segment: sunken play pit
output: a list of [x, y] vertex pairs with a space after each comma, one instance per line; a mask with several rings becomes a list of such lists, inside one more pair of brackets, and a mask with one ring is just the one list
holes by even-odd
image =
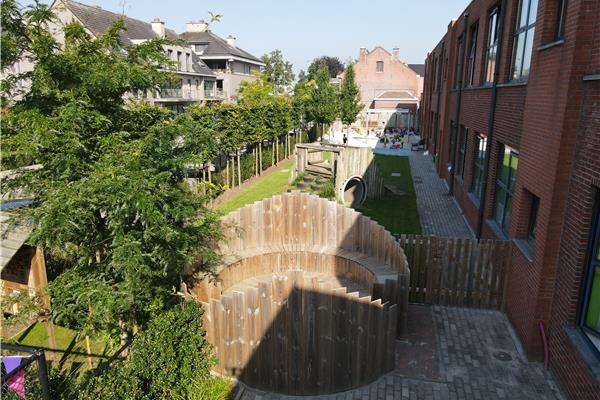
[[208, 340], [213, 344], [218, 361], [215, 372], [237, 378], [249, 386], [282, 394], [303, 395], [334, 393], [361, 386], [373, 381], [394, 368], [395, 339], [406, 332], [409, 270], [403, 250], [393, 236], [377, 223], [347, 207], [306, 193], [292, 192], [251, 204], [231, 213], [222, 219], [226, 239], [219, 250], [223, 259], [214, 276], [206, 277], [198, 282], [193, 292], [205, 310], [204, 317]]

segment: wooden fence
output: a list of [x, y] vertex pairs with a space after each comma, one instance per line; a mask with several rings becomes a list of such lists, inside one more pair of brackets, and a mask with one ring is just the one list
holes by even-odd
[[504, 309], [508, 272], [511, 260], [511, 245], [510, 241], [464, 239], [411, 235], [401, 235], [399, 241], [404, 250], [411, 271], [409, 301], [418, 303], [448, 305], [477, 308]]
[[369, 296], [360, 297], [358, 292], [348, 293], [345, 288], [332, 288], [330, 283], [322, 284], [317, 277], [306, 278], [303, 271], [289, 271], [282, 274], [274, 275], [271, 282], [260, 282], [257, 287], [249, 287], [241, 291], [233, 291], [203, 304], [207, 338], [213, 345], [219, 362], [216, 368], [219, 373], [236, 377], [254, 387], [291, 395], [312, 395], [338, 392], [361, 386], [394, 369], [396, 328], [398, 313], [396, 304], [374, 300]]

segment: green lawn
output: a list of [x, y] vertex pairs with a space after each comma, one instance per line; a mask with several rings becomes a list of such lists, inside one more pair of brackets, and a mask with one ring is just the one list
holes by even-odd
[[281, 168], [260, 179], [252, 185], [243, 191], [235, 195], [216, 207], [217, 210], [225, 214], [252, 203], [284, 192], [289, 188], [288, 180], [292, 166], [292, 160], [288, 160], [280, 164]]
[[[393, 185], [405, 193], [401, 195], [395, 195], [387, 191], [383, 198], [377, 199], [368, 199], [363, 206], [356, 210], [368, 216], [382, 225], [391, 232], [397, 234], [421, 234], [421, 229], [416, 200], [416, 195], [414, 190], [408, 157], [403, 157], [379, 155], [375, 155], [375, 160], [384, 179], [384, 184]], [[400, 177], [392, 177], [391, 173], [400, 173]]]
[[[34, 347], [50, 348], [48, 335], [46, 325], [41, 322], [36, 322], [33, 326], [23, 331], [11, 338], [11, 342]], [[77, 335], [76, 331], [56, 325], [54, 325], [54, 332], [56, 343], [56, 350], [67, 350]], [[106, 344], [105, 340], [91, 338], [90, 345], [92, 353], [100, 355], [104, 352]], [[85, 352], [85, 338], [81, 337], [75, 345], [74, 350], [82, 352]]]

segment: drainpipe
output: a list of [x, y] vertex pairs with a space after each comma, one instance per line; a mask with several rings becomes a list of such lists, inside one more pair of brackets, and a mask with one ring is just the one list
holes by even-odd
[[436, 76], [437, 101], [436, 110], [436, 118], [434, 122], [433, 120], [435, 130], [434, 131], [434, 136], [433, 157], [437, 165], [438, 158], [437, 157], [438, 140], [439, 124], [440, 100], [442, 91], [443, 73], [443, 66], [445, 54], [445, 46], [443, 46], [440, 55], [440, 61], [438, 65], [438, 70], [435, 72], [438, 74], [439, 80]]
[[486, 152], [482, 185], [482, 191], [478, 219], [476, 236], [477, 240], [481, 238], [484, 218], [484, 212], [486, 204], [486, 197], [488, 182], [488, 177], [490, 160], [490, 156], [493, 134], [493, 130], [497, 101], [497, 92], [500, 75], [500, 66], [499, 62], [501, 59], [503, 47], [502, 42], [505, 18], [506, 6], [506, 0], [502, 0], [501, 3], [500, 16], [498, 30], [498, 48], [496, 56], [495, 67], [493, 79], [491, 99], [490, 110], [488, 118], [488, 133], [486, 147]]
[[462, 45], [459, 50], [459, 71], [458, 86], [457, 105], [454, 122], [454, 127], [451, 125], [451, 142], [454, 137], [454, 142], [451, 147], [449, 173], [450, 171], [449, 195], [453, 195], [455, 172], [455, 162], [457, 139], [461, 107], [461, 101], [463, 88], [464, 70], [464, 57], [467, 44], [467, 33], [469, 12], [463, 14], [464, 20], [464, 24], [462, 36]]

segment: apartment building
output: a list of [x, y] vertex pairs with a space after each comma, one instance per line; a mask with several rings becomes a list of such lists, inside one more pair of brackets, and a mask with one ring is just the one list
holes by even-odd
[[477, 237], [507, 239], [513, 242], [513, 261], [509, 276], [506, 311], [529, 357], [535, 360], [547, 359], [552, 373], [571, 397], [579, 399], [599, 399], [600, 392], [600, 0], [474, 0], [448, 27], [447, 32], [427, 57], [422, 109], [422, 132], [434, 157], [438, 174], [447, 181], [449, 191], [456, 199]]
[[219, 99], [228, 102], [236, 102], [239, 98], [240, 83], [244, 81], [252, 81], [256, 79], [255, 73], [260, 72], [264, 64], [260, 59], [239, 47], [235, 37], [231, 35], [224, 39], [217, 35], [209, 29], [209, 24], [204, 21], [196, 21], [186, 23], [186, 31], [180, 35], [180, 38], [188, 42], [194, 54], [204, 62], [216, 76], [216, 83], [206, 82], [205, 87], [207, 95], [211, 93], [213, 98]]
[[[121, 32], [121, 38], [125, 44], [138, 44], [154, 38], [164, 37], [176, 40], [178, 36], [176, 32], [165, 27], [165, 23], [160, 20], [156, 19], [149, 23], [105, 10], [97, 6], [92, 6], [69, 0], [56, 0], [50, 7], [55, 16], [55, 20], [47, 27], [62, 44], [64, 40], [63, 28], [65, 24], [75, 21], [81, 23], [89, 34], [96, 38], [103, 33], [119, 19], [124, 19], [126, 30]], [[138, 93], [132, 93], [135, 97], [146, 98], [155, 103], [179, 112], [187, 105], [195, 102], [216, 99], [212, 92], [206, 92], [205, 87], [216, 86], [216, 74], [186, 45], [164, 45], [165, 52], [176, 65], [177, 71], [177, 79], [169, 85], [154, 92]], [[24, 60], [19, 67], [22, 71], [34, 67]]]

